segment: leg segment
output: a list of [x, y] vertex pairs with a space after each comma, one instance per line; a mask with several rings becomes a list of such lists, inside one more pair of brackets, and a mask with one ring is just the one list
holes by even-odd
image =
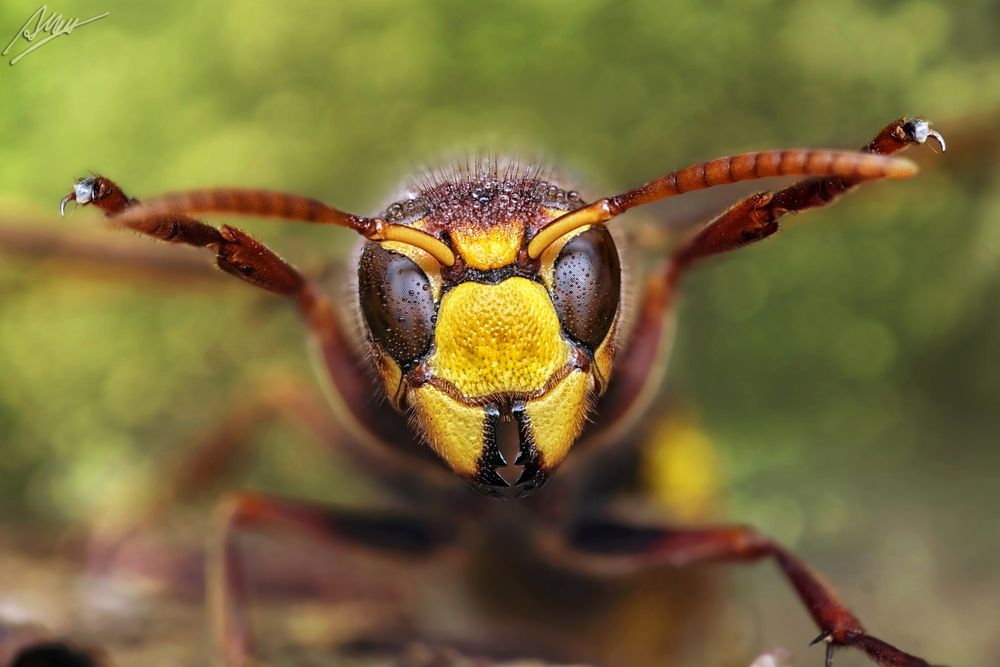
[[631, 525], [612, 520], [597, 518], [577, 521], [569, 527], [558, 543], [548, 542], [547, 549], [568, 566], [606, 573], [623, 573], [656, 566], [678, 567], [709, 562], [748, 562], [767, 558], [775, 561], [822, 632], [813, 642], [827, 641], [826, 666], [831, 666], [834, 648], [844, 646], [852, 646], [866, 653], [875, 663], [884, 667], [928, 667], [928, 663], [868, 634], [860, 622], [837, 597], [829, 586], [794, 555], [780, 545], [746, 527], [738, 526], [679, 529]]
[[[707, 226], [692, 239], [677, 250], [673, 257], [670, 277], [675, 280], [677, 275], [695, 260], [711, 255], [730, 251], [760, 240], [778, 231], [778, 219], [787, 214], [827, 205], [863, 181], [859, 178], [829, 177], [802, 181], [774, 193], [766, 192], [752, 195], [739, 202]], [[928, 127], [927, 121], [898, 119], [882, 130], [862, 151], [884, 155], [896, 153], [912, 143], [923, 143], [930, 137], [935, 138], [939, 146], [944, 147], [943, 139]]]
[[238, 228], [226, 225], [218, 229], [175, 211], [191, 208], [229, 212], [255, 213], [347, 225], [352, 219], [359, 224], [369, 219], [354, 218], [316, 202], [277, 193], [258, 193], [247, 191], [219, 191], [210, 196], [193, 194], [168, 198], [148, 208], [124, 193], [116, 183], [104, 177], [98, 176], [79, 180], [62, 204], [70, 201], [97, 206], [117, 224], [163, 241], [215, 250], [217, 265], [224, 271], [258, 287], [293, 300], [310, 331], [332, 387], [336, 415], [354, 439], [372, 446], [367, 449], [384, 462], [383, 469], [399, 468], [383, 444], [390, 443], [401, 451], [415, 453], [404, 463], [412, 464], [414, 458], [423, 455], [426, 461], [433, 455], [417, 442], [404, 417], [385, 408], [378, 398], [382, 393], [373, 380], [368, 360], [354, 351], [350, 334], [342, 324], [334, 304], [294, 268], [261, 243]]
[[[763, 192], [745, 198], [706, 226], [690, 240], [679, 247], [647, 280], [633, 333], [624, 347], [629, 354], [620, 356], [613, 379], [597, 410], [598, 422], [590, 432], [599, 436], [611, 430], [624, 428], [630, 418], [642, 413], [659, 382], [664, 366], [670, 338], [671, 311], [680, 278], [693, 263], [705, 257], [734, 250], [768, 237], [779, 230], [778, 220], [784, 215], [826, 205], [870, 177], [847, 177], [837, 176], [806, 179], [776, 192]], [[891, 155], [914, 143], [925, 143], [930, 137], [943, 150], [945, 141], [923, 119], [900, 119], [890, 122], [862, 151], [882, 155]], [[644, 187], [633, 192], [653, 195], [655, 189]]]
[[417, 559], [430, 557], [454, 541], [455, 536], [453, 528], [430, 523], [418, 517], [380, 515], [320, 507], [304, 503], [255, 494], [243, 494], [234, 497], [220, 508], [216, 547], [210, 555], [208, 575], [209, 597], [215, 634], [222, 653], [222, 663], [230, 667], [249, 664], [252, 659], [253, 650], [245, 613], [246, 601], [245, 584], [236, 539], [239, 532], [248, 528], [288, 530], [303, 533], [325, 543], [366, 549], [379, 553]]
[[[221, 269], [256, 286], [285, 296], [300, 297], [307, 289], [307, 283], [297, 271], [258, 241], [239, 229], [226, 225], [219, 229], [182, 215], [169, 214], [128, 220], [125, 225], [130, 229], [163, 241], [198, 247], [209, 247], [217, 252], [216, 262]], [[110, 217], [114, 217], [128, 209], [139, 205], [138, 200], [128, 197], [116, 183], [104, 177], [97, 176], [81, 180], [77, 183], [71, 196], [78, 202], [96, 205]]]
[[286, 193], [255, 189], [225, 188], [183, 192], [163, 196], [141, 205], [120, 192], [102, 189], [110, 182], [100, 177], [77, 180], [73, 190], [61, 200], [60, 212], [64, 212], [66, 204], [73, 201], [83, 204], [105, 202], [104, 209], [115, 208], [118, 223], [142, 231], [146, 222], [182, 217], [200, 213], [214, 213], [274, 218], [340, 226], [350, 229], [371, 240], [380, 241], [397, 241], [422, 248], [444, 266], [452, 266], [456, 260], [453, 251], [436, 237], [409, 226], [393, 224], [379, 218], [368, 218], [347, 213], [313, 199]]

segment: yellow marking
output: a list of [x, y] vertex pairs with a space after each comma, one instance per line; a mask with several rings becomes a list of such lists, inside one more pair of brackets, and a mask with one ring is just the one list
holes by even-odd
[[610, 379], [616, 352], [615, 345], [618, 324], [622, 307], [620, 305], [610, 328], [604, 339], [597, 348], [594, 355], [594, 367], [593, 371], [597, 385], [597, 392], [602, 394]]
[[550, 222], [563, 215], [567, 213], [567, 211], [563, 209], [554, 208], [548, 207], [543, 207], [541, 209], [545, 216], [547, 221]]
[[709, 513], [718, 496], [719, 473], [718, 464], [710, 439], [688, 420], [674, 416], [658, 422], [651, 435], [650, 447], [645, 448], [646, 455], [643, 467], [647, 485], [652, 495], [670, 508], [672, 514], [682, 519], [694, 519], [703, 518]]
[[388, 355], [383, 352], [376, 345], [374, 348], [376, 366], [380, 377], [383, 383], [386, 394], [392, 404], [396, 409], [400, 409], [404, 392], [402, 384], [402, 371], [398, 364]]
[[589, 230], [590, 226], [579, 228], [559, 238], [547, 247], [540, 259], [540, 269], [539, 273], [546, 288], [551, 291], [553, 285], [555, 262], [563, 248], [570, 240], [579, 234]]
[[455, 247], [470, 267], [483, 270], [503, 267], [514, 262], [521, 247], [525, 229], [522, 222], [514, 221], [486, 228], [474, 227], [456, 227], [450, 231], [450, 237]]
[[457, 473], [468, 477], [476, 474], [484, 442], [483, 431], [486, 415], [482, 407], [469, 406], [455, 400], [431, 385], [426, 384], [408, 394], [417, 419], [431, 448]]
[[452, 383], [466, 398], [484, 397], [497, 392], [532, 392], [541, 390], [552, 375], [568, 361], [571, 346], [561, 338], [559, 321], [548, 294], [542, 285], [521, 277], [514, 277], [495, 285], [462, 283], [447, 293], [441, 301], [435, 333], [435, 350], [429, 360], [430, 368], [435, 375]]
[[582, 429], [586, 416], [588, 405], [588, 395], [592, 385], [590, 376], [579, 370], [574, 370], [546, 394], [525, 404], [525, 410], [529, 419], [531, 432], [536, 446], [541, 454], [544, 468], [551, 470], [562, 462]]

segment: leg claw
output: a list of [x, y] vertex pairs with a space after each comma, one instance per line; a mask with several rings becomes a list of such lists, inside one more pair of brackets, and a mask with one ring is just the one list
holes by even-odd
[[125, 196], [115, 183], [104, 177], [97, 175], [93, 175], [88, 177], [77, 179], [74, 183], [72, 191], [63, 198], [60, 203], [60, 213], [64, 215], [66, 204], [72, 201], [82, 205], [93, 204], [109, 215], [119, 212], [127, 206], [134, 202]]
[[829, 641], [832, 637], [832, 632], [824, 630], [814, 639], [809, 643], [809, 646], [813, 646], [823, 641]]
[[946, 144], [944, 139], [941, 134], [934, 130], [930, 129], [930, 125], [928, 121], [918, 118], [910, 118], [902, 126], [902, 130], [906, 135], [908, 139], [920, 144], [924, 144], [929, 138], [934, 140], [935, 147], [936, 152], [945, 152], [946, 148]]
[[99, 185], [96, 177], [78, 178], [74, 183], [73, 190], [63, 198], [60, 203], [60, 214], [64, 216], [67, 203], [73, 201], [85, 205], [95, 200], [98, 196]]
[[833, 659], [833, 653], [835, 645], [833, 638], [833, 634], [831, 631], [823, 630], [816, 638], [811, 641], [809, 645], [813, 646], [821, 642], [826, 642], [826, 647], [824, 663], [824, 667], [832, 667]]

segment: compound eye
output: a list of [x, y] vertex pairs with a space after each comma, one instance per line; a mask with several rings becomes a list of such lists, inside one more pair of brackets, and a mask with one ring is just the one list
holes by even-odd
[[432, 340], [435, 308], [429, 280], [417, 264], [406, 256], [385, 249], [377, 242], [367, 243], [359, 263], [359, 301], [364, 318], [375, 342], [405, 370], [426, 353]]
[[567, 334], [593, 352], [607, 336], [619, 305], [621, 286], [620, 262], [613, 238], [604, 225], [596, 225], [571, 239], [562, 249], [555, 262], [552, 291], [551, 295], [560, 321]]

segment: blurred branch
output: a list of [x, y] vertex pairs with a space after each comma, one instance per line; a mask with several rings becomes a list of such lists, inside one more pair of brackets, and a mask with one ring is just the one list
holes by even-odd
[[204, 255], [185, 249], [136, 241], [113, 234], [59, 230], [40, 224], [32, 224], [0, 222], [0, 254], [11, 259], [43, 264], [55, 275], [78, 273], [88, 278], [135, 281], [134, 280], [161, 282], [168, 286], [180, 282], [220, 286], [229, 284]]

